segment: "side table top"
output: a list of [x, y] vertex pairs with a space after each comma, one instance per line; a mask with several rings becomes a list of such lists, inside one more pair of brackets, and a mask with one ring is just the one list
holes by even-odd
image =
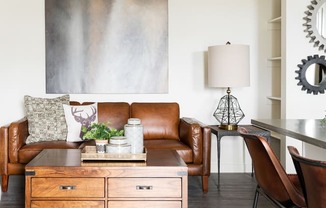
[[[211, 128], [211, 132], [217, 136], [238, 136], [241, 134], [236, 130], [227, 130], [219, 128], [219, 126], [217, 125], [210, 125], [209, 127]], [[241, 127], [245, 128], [250, 133], [255, 134], [260, 136], [269, 137], [271, 136], [270, 132], [264, 129], [262, 129], [252, 125], [239, 125], [238, 128]]]

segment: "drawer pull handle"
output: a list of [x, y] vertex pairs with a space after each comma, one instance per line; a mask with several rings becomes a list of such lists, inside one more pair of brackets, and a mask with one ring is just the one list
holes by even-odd
[[60, 186], [60, 190], [75, 190], [76, 188], [76, 186]]
[[153, 188], [153, 186], [143, 186], [137, 185], [136, 188], [136, 190], [152, 190]]

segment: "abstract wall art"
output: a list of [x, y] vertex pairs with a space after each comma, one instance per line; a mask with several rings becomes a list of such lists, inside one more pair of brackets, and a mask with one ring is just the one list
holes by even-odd
[[46, 93], [62, 94], [67, 93], [73, 94], [96, 93], [168, 93], [168, 0], [45, 0], [46, 71]]

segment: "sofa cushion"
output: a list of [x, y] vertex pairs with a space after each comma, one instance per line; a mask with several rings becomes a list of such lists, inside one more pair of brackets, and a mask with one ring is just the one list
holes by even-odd
[[69, 104], [69, 95], [65, 95], [60, 97], [54, 98], [39, 98], [28, 96], [26, 95], [24, 98], [26, 114], [28, 121], [28, 125], [29, 135], [26, 141], [27, 145], [29, 143], [44, 141], [62, 140], [66, 140], [67, 134], [67, 129], [63, 107], [63, 104]]
[[144, 140], [144, 144], [145, 148], [150, 149], [169, 149], [176, 150], [177, 152], [181, 157], [184, 161], [186, 163], [192, 163], [193, 161], [193, 153], [192, 149], [188, 146], [177, 140], [163, 139], [157, 139], [153, 140]]
[[140, 118], [144, 129], [144, 139], [172, 139], [179, 140], [179, 123], [180, 119], [179, 112], [179, 105], [176, 103], [131, 103], [131, 118]]
[[82, 127], [83, 126], [88, 127], [93, 123], [97, 123], [98, 121], [98, 112], [97, 103], [93, 103], [95, 104], [87, 105], [68, 105], [64, 104], [63, 106], [68, 130], [67, 137], [67, 141], [70, 142], [79, 142], [83, 141], [83, 135], [81, 131]]
[[[130, 116], [130, 107], [129, 103], [123, 102], [99, 102], [98, 105], [98, 122], [109, 122], [109, 127], [114, 128], [120, 130], [124, 129], [124, 125], [126, 124]], [[85, 102], [81, 104], [79, 105], [89, 105], [93, 103], [94, 102]], [[71, 105], [76, 105], [79, 103], [75, 101], [70, 101]]]
[[100, 122], [109, 122], [109, 127], [114, 128], [120, 130], [124, 129], [124, 126], [127, 122], [130, 116], [130, 107], [129, 103], [123, 102], [102, 102], [98, 104], [99, 123]]
[[82, 143], [78, 142], [55, 141], [46, 141], [44, 142], [39, 142], [35, 143], [27, 144], [20, 149], [18, 155], [19, 159], [19, 163], [27, 164], [29, 162], [38, 154], [44, 149], [78, 149], [79, 147]]

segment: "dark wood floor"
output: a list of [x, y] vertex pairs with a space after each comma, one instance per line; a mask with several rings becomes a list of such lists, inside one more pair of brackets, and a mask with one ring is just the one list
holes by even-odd
[[[209, 179], [209, 191], [207, 194], [203, 194], [201, 190], [201, 184], [200, 177], [189, 177], [189, 192], [188, 196], [189, 200], [189, 208], [217, 208], [215, 207], [226, 208], [252, 207], [253, 198], [256, 185], [255, 180], [249, 174], [237, 173], [225, 173], [221, 174], [221, 185], [220, 190], [217, 190], [217, 174], [213, 173]], [[10, 178], [8, 192], [4, 193], [0, 192], [0, 208], [24, 208], [24, 176], [11, 176]], [[258, 207], [263, 208], [271, 208], [274, 206], [262, 196], [259, 199]]]

